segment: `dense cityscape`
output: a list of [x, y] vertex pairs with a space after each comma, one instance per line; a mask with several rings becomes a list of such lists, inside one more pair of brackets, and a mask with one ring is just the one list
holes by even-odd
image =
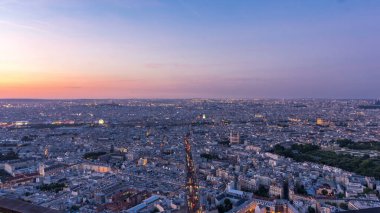
[[252, 212], [327, 213], [380, 207], [380, 102], [375, 100], [273, 99], [197, 99], [147, 100], [139, 99], [117, 100], [12, 100], [2, 99], [0, 103], [1, 192], [0, 203], [1, 211], [28, 212], [139, 212], [143, 213], [158, 212]]

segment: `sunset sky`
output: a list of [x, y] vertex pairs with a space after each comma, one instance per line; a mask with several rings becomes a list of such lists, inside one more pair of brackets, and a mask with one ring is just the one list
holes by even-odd
[[380, 0], [181, 0], [0, 0], [0, 98], [380, 98]]

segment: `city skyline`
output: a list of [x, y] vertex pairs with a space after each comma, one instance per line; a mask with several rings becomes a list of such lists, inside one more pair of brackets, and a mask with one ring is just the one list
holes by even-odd
[[187, 213], [249, 213], [253, 212], [300, 213], [319, 213], [342, 212], [380, 212], [380, 101], [365, 100], [192, 100], [58, 100], [43, 101], [39, 100], [0, 100], [0, 185], [1, 189], [0, 204], [1, 211], [44, 213], [49, 212], [107, 212], [148, 213], [156, 212]]
[[0, 98], [78, 99], [172, 98], [370, 98], [377, 99], [380, 86], [379, 64], [376, 59], [380, 56], [380, 29], [378, 25], [380, 18], [380, 2], [372, 0], [362, 1], [345, 0], [327, 1], [217, 1], [159, 1], [154, 0], [100, 1], [46, 1], [0, 0]]

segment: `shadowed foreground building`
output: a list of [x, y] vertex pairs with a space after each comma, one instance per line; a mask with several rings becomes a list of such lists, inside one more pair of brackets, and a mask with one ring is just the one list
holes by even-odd
[[55, 210], [44, 207], [39, 206], [26, 202], [19, 200], [0, 197], [0, 212], [5, 213], [61, 213], [62, 211]]
[[354, 210], [349, 211], [345, 211], [345, 213], [378, 213], [380, 212], [380, 208], [370, 208], [366, 209]]

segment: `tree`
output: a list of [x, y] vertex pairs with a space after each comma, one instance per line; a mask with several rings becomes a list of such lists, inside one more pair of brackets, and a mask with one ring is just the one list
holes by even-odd
[[226, 212], [224, 206], [222, 205], [218, 205], [217, 208], [218, 209], [218, 213], [222, 213]]
[[287, 200], [289, 200], [289, 184], [287, 180], [283, 183], [283, 198]]
[[340, 197], [340, 199], [345, 197], [343, 193], [339, 193], [337, 196], [339, 199]]
[[367, 187], [366, 187], [363, 192], [366, 194], [371, 194], [369, 193], [373, 192], [373, 190]]
[[63, 190], [64, 187], [66, 187], [66, 184], [64, 183], [53, 183], [49, 184], [44, 184], [40, 186], [39, 186], [36, 188], [42, 191], [45, 191], [56, 192], [56, 193]]
[[207, 201], [210, 206], [212, 202], [212, 200], [211, 196], [207, 196]]
[[315, 209], [311, 206], [309, 206], [308, 209], [308, 213], [316, 213]]
[[325, 197], [328, 193], [329, 192], [325, 189], [324, 190], [323, 188], [322, 193]]
[[70, 212], [75, 212], [79, 211], [80, 207], [75, 205], [73, 205], [72, 207], [71, 205]]
[[269, 197], [269, 191], [264, 185], [260, 185], [258, 190], [256, 191], [255, 192], [256, 195], [263, 197]]
[[232, 209], [233, 207], [233, 205], [230, 199], [226, 198], [224, 201], [225, 210], [228, 211]]
[[307, 195], [307, 191], [305, 190], [304, 185], [301, 185], [301, 184], [297, 182], [295, 185], [295, 191], [297, 194], [306, 195]]
[[348, 210], [348, 204], [344, 203], [340, 203], [339, 206], [341, 209]]
[[29, 192], [26, 192], [25, 191], [24, 196], [29, 196], [33, 194], [34, 193]]
[[153, 213], [160, 212], [158, 208], [156, 207], [150, 212]]
[[107, 153], [105, 152], [88, 152], [90, 153], [85, 153], [83, 156], [83, 158], [91, 160], [95, 160], [99, 158], [101, 155], [105, 155]]
[[218, 212], [221, 213], [227, 212], [233, 208], [233, 205], [230, 199], [227, 198], [225, 199], [223, 204], [217, 206]]
[[[332, 151], [321, 150], [318, 146], [312, 145], [302, 145], [294, 144], [289, 148], [285, 148], [280, 145], [276, 145], [272, 151], [273, 153], [284, 156], [290, 158], [298, 162], [303, 162], [307, 161], [326, 165], [340, 168], [344, 170], [356, 173], [364, 176], [375, 177], [376, 179], [380, 179], [380, 158], [378, 157], [368, 158], [368, 156], [360, 157], [354, 156], [347, 154], [338, 154]], [[380, 150], [380, 142], [364, 142], [358, 145], [358, 142], [352, 142], [354, 146], [360, 147], [363, 149], [368, 147], [372, 150]], [[346, 143], [345, 141], [340, 143]], [[377, 145], [378, 149], [375, 148]]]
[[29, 142], [34, 140], [34, 137], [32, 136], [23, 136], [21, 139], [21, 141], [25, 142]]
[[12, 160], [17, 159], [19, 158], [18, 154], [13, 151], [8, 152], [7, 154], [3, 155], [1, 153], [0, 157], [0, 160]]

